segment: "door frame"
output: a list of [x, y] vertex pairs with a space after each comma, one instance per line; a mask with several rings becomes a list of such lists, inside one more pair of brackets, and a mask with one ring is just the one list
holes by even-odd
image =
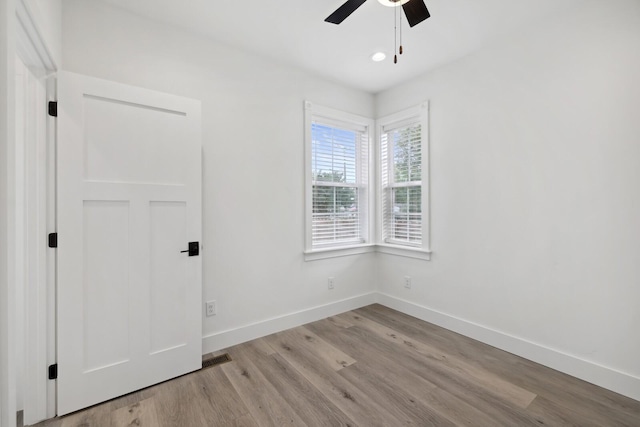
[[[24, 188], [24, 200], [27, 205], [36, 207], [31, 218], [22, 218], [23, 225], [36, 221], [45, 233], [32, 240], [32, 245], [25, 243], [26, 270], [30, 278], [17, 285], [24, 287], [19, 291], [23, 296], [22, 307], [16, 307], [14, 323], [22, 322], [24, 326], [24, 381], [20, 385], [23, 389], [24, 424], [28, 425], [56, 416], [56, 395], [55, 382], [47, 379], [47, 366], [55, 362], [55, 290], [55, 250], [48, 248], [46, 234], [55, 232], [55, 120], [47, 114], [46, 103], [55, 99], [55, 73], [58, 67], [38, 26], [34, 12], [24, 0], [17, 0], [15, 14], [16, 56], [33, 74], [42, 88], [36, 92], [25, 119], [33, 126], [34, 134], [33, 146], [38, 149], [26, 154], [26, 165], [14, 164], [11, 186], [15, 187], [16, 173], [22, 173], [33, 179], [35, 170], [42, 172], [38, 179]], [[15, 153], [16, 139], [10, 142]], [[15, 261], [10, 255], [9, 262]]]
[[0, 426], [13, 427], [16, 423], [15, 355], [13, 350], [15, 346], [15, 309], [13, 301], [15, 297], [15, 286], [9, 279], [7, 270], [9, 266], [9, 245], [5, 237], [10, 229], [8, 221], [12, 213], [10, 197], [12, 196], [10, 188], [13, 163], [9, 159], [14, 138], [15, 122], [14, 106], [15, 102], [14, 90], [15, 86], [15, 29], [15, 0], [7, 0], [0, 3], [0, 233], [3, 237], [0, 241]]

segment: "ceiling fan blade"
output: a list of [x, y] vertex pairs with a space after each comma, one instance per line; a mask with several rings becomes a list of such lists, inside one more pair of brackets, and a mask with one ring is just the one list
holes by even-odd
[[348, 0], [328, 17], [324, 21], [330, 23], [339, 24], [347, 18], [351, 14], [361, 6], [366, 0]]
[[425, 20], [431, 16], [423, 0], [411, 0], [402, 6], [410, 26], [412, 27]]

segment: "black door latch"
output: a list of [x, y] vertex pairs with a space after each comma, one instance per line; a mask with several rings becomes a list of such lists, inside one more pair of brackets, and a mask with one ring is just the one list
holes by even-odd
[[184, 250], [180, 252], [182, 253], [188, 253], [188, 256], [199, 256], [199, 242], [189, 242], [188, 246], [188, 250]]

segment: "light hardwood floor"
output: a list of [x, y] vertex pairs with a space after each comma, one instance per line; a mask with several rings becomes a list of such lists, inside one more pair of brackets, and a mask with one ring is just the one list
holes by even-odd
[[633, 400], [379, 305], [373, 305], [233, 347], [227, 350], [233, 361], [196, 372], [67, 416], [40, 423], [39, 427], [120, 426], [367, 426], [640, 426], [640, 402]]

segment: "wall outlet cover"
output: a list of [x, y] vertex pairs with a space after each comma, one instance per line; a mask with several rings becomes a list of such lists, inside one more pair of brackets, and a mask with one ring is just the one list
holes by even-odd
[[412, 285], [412, 280], [410, 276], [405, 276], [404, 279], [404, 287], [408, 289], [410, 289]]
[[216, 315], [216, 301], [208, 301], [206, 304], [206, 316], [208, 317]]

